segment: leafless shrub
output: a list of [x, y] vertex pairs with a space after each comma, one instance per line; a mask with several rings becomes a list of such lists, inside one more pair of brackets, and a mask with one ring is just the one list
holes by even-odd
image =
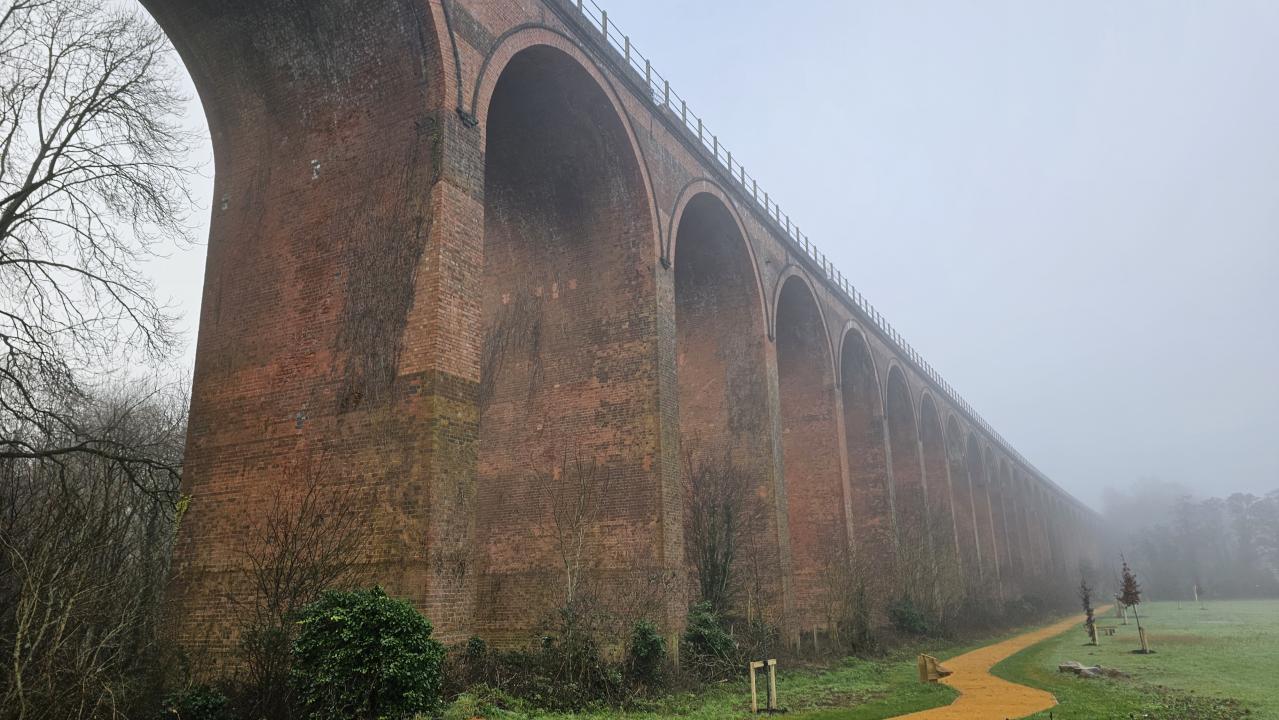
[[700, 448], [696, 439], [685, 442], [683, 463], [687, 509], [685, 542], [690, 564], [695, 572], [699, 600], [710, 603], [713, 611], [720, 615], [728, 615], [740, 610], [735, 603], [744, 591], [752, 610], [758, 603], [758, 595], [762, 593], [762, 569], [753, 539], [763, 524], [764, 508], [754, 492], [754, 480], [746, 469], [734, 462], [731, 450], [726, 447]]
[[287, 718], [292, 710], [288, 682], [296, 613], [329, 589], [346, 589], [359, 584], [362, 543], [359, 511], [350, 492], [342, 491], [333, 458], [324, 452], [306, 455], [300, 463], [291, 467], [275, 485], [269, 507], [256, 524], [241, 549], [244, 594], [232, 594], [229, 600], [240, 609], [243, 619], [240, 648], [246, 678], [245, 709], [254, 717]]
[[597, 460], [575, 448], [563, 450], [549, 469], [532, 469], [532, 480], [551, 518], [551, 527], [563, 574], [562, 583], [562, 600], [564, 608], [574, 608], [589, 561], [587, 551], [588, 539], [600, 516], [610, 483], [608, 473], [602, 471]]
[[[65, 455], [55, 459], [0, 459], [0, 648], [6, 661], [0, 668], [0, 719], [120, 717], [132, 712], [157, 690], [162, 672], [161, 598], [180, 509], [177, 475], [166, 469], [179, 467], [185, 431], [186, 397], [173, 388], [132, 385], [73, 404], [75, 423], [132, 455], [146, 458], [162, 471], [146, 472], [94, 454]], [[32, 446], [46, 441], [32, 437]]]

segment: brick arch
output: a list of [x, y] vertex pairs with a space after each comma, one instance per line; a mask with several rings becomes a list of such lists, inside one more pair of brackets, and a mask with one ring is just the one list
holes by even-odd
[[920, 584], [920, 580], [932, 577], [926, 572], [932, 563], [927, 496], [919, 441], [918, 421], [906, 373], [900, 363], [893, 359], [889, 364], [885, 389], [885, 414], [889, 440], [895, 516], [897, 523], [899, 571], [904, 577], [907, 591], [912, 593], [916, 600], [923, 600], [925, 589]]
[[757, 293], [757, 300], [761, 315], [764, 320], [764, 334], [771, 339], [772, 315], [772, 305], [768, 302], [769, 294], [766, 290], [753, 245], [743, 223], [740, 212], [729, 193], [712, 180], [705, 178], [697, 178], [687, 183], [678, 194], [670, 215], [671, 219], [666, 230], [661, 256], [666, 263], [673, 267], [678, 245], [678, 227], [690, 202], [700, 195], [708, 195], [715, 198], [732, 221], [741, 239], [742, 247], [749, 262]]
[[626, 140], [638, 166], [644, 194], [648, 201], [652, 231], [652, 248], [655, 258], [662, 256], [661, 220], [656, 203], [651, 170], [646, 156], [635, 132], [633, 123], [610, 76], [604, 72], [576, 40], [558, 29], [539, 24], [524, 24], [508, 30], [496, 39], [481, 63], [471, 93], [469, 115], [480, 130], [481, 153], [487, 153], [487, 122], [493, 95], [499, 79], [513, 58], [521, 53], [536, 47], [553, 48], [567, 56], [591, 78], [606, 98], [625, 132]]
[[1013, 480], [1015, 501], [1019, 526], [1019, 531], [1024, 539], [1023, 558], [1023, 579], [1028, 582], [1037, 578], [1040, 572], [1041, 556], [1040, 542], [1036, 533], [1035, 518], [1031, 500], [1029, 478], [1024, 468], [1014, 462], [1013, 467]]
[[743, 227], [722, 193], [705, 183], [694, 183], [680, 196], [672, 222], [675, 352], [681, 472], [685, 485], [684, 527], [688, 538], [688, 567], [703, 598], [715, 592], [699, 583], [709, 577], [696, 572], [699, 559], [696, 524], [730, 492], [745, 489], [743, 509], [752, 526], [740, 531], [738, 561], [727, 612], [784, 608], [776, 490], [777, 471], [772, 432], [775, 420], [771, 409], [765, 307], [753, 259]]
[[835, 351], [833, 347], [824, 305], [820, 300], [815, 283], [801, 266], [791, 263], [782, 270], [774, 284], [771, 301], [772, 313], [772, 323], [769, 338], [776, 341], [779, 320], [778, 311], [781, 303], [783, 290], [792, 281], [802, 284], [813, 301], [816, 308], [825, 350], [825, 358], [832, 376], [835, 371]]
[[926, 389], [920, 395], [918, 410], [920, 433], [920, 443], [925, 481], [928, 489], [930, 525], [939, 562], [946, 563], [952, 558], [955, 564], [960, 564], [959, 539], [955, 516], [952, 482], [949, 472], [944, 429], [941, 420], [941, 415], [932, 392]]
[[[894, 518], [892, 490], [888, 468], [888, 449], [883, 423], [883, 396], [874, 357], [864, 332], [856, 323], [848, 322], [842, 334], [838, 364], [839, 389], [843, 415], [844, 442], [847, 458], [850, 513], [856, 564], [867, 580], [888, 580], [884, 573], [875, 573], [872, 569], [889, 567], [894, 558], [896, 529]], [[871, 598], [881, 602], [888, 598], [890, 587], [869, 587]]]
[[967, 439], [969, 432], [952, 412], [946, 423], [946, 440], [948, 464], [951, 480], [961, 560], [965, 569], [965, 581], [970, 589], [975, 588], [985, 575], [982, 559], [982, 547], [978, 530], [973, 479], [969, 469]]
[[1004, 532], [1004, 540], [1007, 550], [1005, 554], [1008, 565], [1008, 575], [1015, 579], [1021, 577], [1025, 563], [1024, 562], [1025, 542], [1019, 530], [1019, 524], [1017, 520], [1016, 495], [1013, 483], [1011, 464], [1007, 456], [1001, 456], [999, 464], [1000, 490], [1000, 502]]
[[989, 507], [985, 460], [980, 436], [976, 430], [970, 430], [965, 441], [965, 463], [972, 491], [973, 507], [977, 540], [981, 551], [982, 575], [984, 582], [988, 584], [985, 590], [989, 590], [989, 583], [997, 582], [996, 561], [994, 557], [994, 542]]
[[992, 534], [998, 571], [1002, 582], [1007, 579], [1010, 551], [1007, 541], [1007, 530], [1002, 509], [1003, 496], [1002, 477], [999, 466], [999, 454], [993, 445], [988, 444], [985, 449], [985, 468], [987, 479], [987, 493], [990, 506]]
[[975, 431], [970, 437], [970, 449], [975, 449], [975, 465], [971, 466], [976, 480], [974, 484], [975, 507], [977, 512], [979, 533], [983, 546], [983, 558], [986, 562], [986, 568], [998, 589], [1001, 576], [1000, 544], [998, 540], [998, 527], [994, 510], [991, 467], [993, 460], [993, 451], [988, 439], [983, 435]]
[[[600, 512], [587, 531], [587, 560], [598, 588], [620, 593], [650, 574], [683, 561], [670, 556], [657, 528], [670, 489], [655, 456], [661, 443], [660, 429], [650, 420], [660, 392], [653, 374], [636, 371], [658, 353], [658, 277], [653, 206], [628, 123], [604, 84], [572, 47], [536, 42], [541, 32], [514, 33], [494, 51], [504, 60], [478, 112], [484, 138], [483, 273], [480, 295], [482, 346], [475, 490], [477, 559], [476, 630], [502, 643], [527, 637], [540, 617], [564, 602], [562, 585], [544, 581], [560, 563], [556, 539], [545, 531], [555, 523], [551, 508], [574, 489], [578, 461], [609, 482], [607, 497], [593, 500]], [[634, 557], [623, 554], [610, 538], [621, 535], [642, 539]]]
[[817, 298], [801, 274], [790, 274], [783, 282], [776, 305], [776, 350], [783, 476], [795, 601], [800, 629], [816, 627], [827, 622], [826, 604], [831, 563], [838, 562], [848, 543], [833, 369], [829, 353], [829, 339]]

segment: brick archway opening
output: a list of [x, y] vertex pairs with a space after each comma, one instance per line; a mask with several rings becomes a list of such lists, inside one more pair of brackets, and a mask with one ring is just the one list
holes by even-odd
[[963, 428], [952, 415], [947, 421], [947, 454], [951, 479], [955, 521], [961, 560], [964, 568], [965, 585], [971, 590], [978, 587], [983, 576], [981, 557], [982, 553], [977, 528], [973, 481], [969, 474]]
[[987, 472], [984, 454], [975, 433], [970, 433], [967, 440], [966, 455], [967, 470], [972, 488], [974, 512], [976, 520], [977, 536], [980, 548], [984, 582], [984, 590], [988, 592], [994, 589], [998, 582], [998, 560], [996, 555], [995, 532], [992, 516]]
[[958, 563], [958, 535], [955, 525], [953, 494], [947, 471], [945, 442], [939, 412], [931, 394], [924, 394], [920, 404], [920, 438], [925, 477], [928, 487], [928, 509], [934, 542], [934, 549], [940, 562]]
[[[767, 330], [758, 285], [746, 243], [736, 222], [719, 197], [701, 192], [688, 201], [678, 218], [674, 259], [676, 351], [682, 479], [685, 484], [685, 540], [693, 594], [727, 604], [722, 610], [747, 617], [762, 612], [775, 615], [782, 606], [774, 491], [774, 459], [772, 450], [766, 354]], [[725, 521], [735, 523], [736, 558], [729, 569], [712, 556], [717, 536], [725, 530]], [[727, 508], [733, 519], [717, 516]]]
[[[648, 425], [656, 395], [655, 380], [642, 370], [655, 344], [654, 275], [636, 270], [653, 264], [650, 204], [626, 129], [604, 91], [578, 62], [559, 49], [538, 45], [516, 53], [499, 75], [488, 109], [486, 127], [481, 351], [476, 462], [476, 532], [478, 552], [477, 629], [500, 643], [522, 641], [559, 606], [587, 592], [603, 596], [662, 557], [656, 544], [660, 491], [652, 457], [656, 442]], [[564, 566], [562, 539], [553, 532], [565, 503], [587, 503], [585, 514], [578, 514], [587, 541], [573, 580]], [[629, 557], [648, 542], [642, 562]]]
[[[887, 452], [881, 420], [879, 387], [869, 347], [861, 333], [847, 332], [841, 347], [840, 369], [845, 443], [848, 460], [849, 483], [852, 496], [855, 567], [869, 585], [886, 578], [894, 552], [895, 530], [891, 492], [888, 481]], [[887, 599], [887, 588], [868, 587], [870, 598], [882, 601]]]
[[894, 506], [898, 529], [898, 556], [903, 588], [915, 601], [923, 600], [931, 588], [931, 566], [933, 562], [928, 522], [927, 498], [919, 449], [919, 439], [914, 410], [904, 373], [895, 365], [888, 374], [886, 416], [889, 431], [894, 491]]
[[1000, 464], [1001, 505], [1003, 510], [1006, 541], [1008, 548], [1009, 572], [1018, 582], [1024, 577], [1026, 540], [1021, 530], [1023, 526], [1019, 521], [1016, 502], [1017, 496], [1011, 466], [1007, 458], [1002, 458]]
[[848, 542], [845, 520], [832, 371], [825, 329], [816, 301], [808, 286], [798, 277], [793, 276], [784, 283], [777, 304], [776, 343], [784, 480], [796, 607], [800, 631], [829, 623], [830, 595], [838, 590], [829, 586], [833, 564], [843, 562]]

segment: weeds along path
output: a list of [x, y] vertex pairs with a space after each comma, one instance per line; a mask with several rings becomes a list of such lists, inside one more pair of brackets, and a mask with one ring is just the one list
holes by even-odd
[[892, 720], [1000, 720], [1024, 717], [1057, 706], [1057, 700], [1052, 694], [1045, 691], [1009, 682], [992, 675], [990, 671], [995, 664], [1030, 646], [1080, 625], [1081, 619], [1071, 618], [1029, 633], [946, 660], [942, 664], [954, 673], [941, 681], [961, 693], [951, 705], [896, 717]]

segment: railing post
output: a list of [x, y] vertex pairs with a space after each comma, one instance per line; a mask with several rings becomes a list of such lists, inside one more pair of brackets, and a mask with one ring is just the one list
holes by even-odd
[[670, 85], [669, 80], [664, 80], [664, 107], [669, 109], [670, 103]]
[[728, 169], [731, 178], [732, 170], [732, 151], [728, 149], [726, 157], [726, 166]]
[[651, 61], [645, 57], [645, 75], [646, 83], [649, 88], [649, 92], [651, 93], [652, 81], [652, 74]]
[[624, 52], [626, 63], [629, 68], [631, 57], [631, 42], [628, 35], [624, 37], [625, 54]]
[[687, 125], [687, 104], [686, 100], [681, 99], [681, 119], [684, 124]]
[[703, 138], [703, 121], [699, 116], [697, 124], [697, 128], [698, 138], [701, 142]]
[[580, 13], [584, 13], [584, 0], [577, 0], [577, 9]]
[[608, 15], [607, 10], [601, 8], [601, 30], [607, 47], [608, 33]]

